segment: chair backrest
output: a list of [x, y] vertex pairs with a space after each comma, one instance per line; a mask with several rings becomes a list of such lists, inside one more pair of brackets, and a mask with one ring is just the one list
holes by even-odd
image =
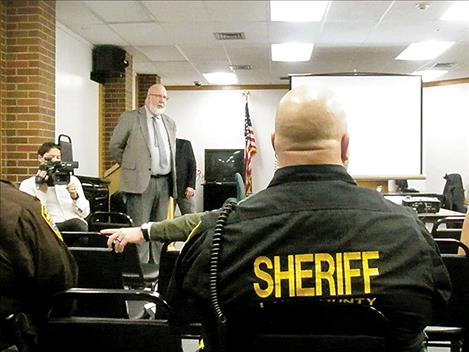
[[[94, 290], [72, 289], [54, 297], [51, 304], [50, 316], [40, 340], [41, 350], [54, 351], [104, 351], [121, 352], [134, 351], [157, 352], [181, 352], [181, 342], [172, 324], [171, 310], [168, 305], [158, 294], [144, 291], [124, 290]], [[142, 319], [126, 319], [104, 318], [98, 315], [92, 317], [54, 316], [54, 305], [64, 300], [74, 300], [78, 302], [83, 299], [87, 301], [94, 298], [103, 300], [117, 299], [134, 301], [139, 300], [154, 303], [164, 317], [156, 320]]]
[[87, 220], [88, 222], [88, 229], [91, 231], [99, 231], [105, 228], [133, 227], [133, 220], [126, 214], [119, 212], [97, 211], [88, 216]]
[[443, 208], [460, 212], [466, 213], [467, 209], [464, 204], [464, 190], [462, 178], [460, 174], [453, 173], [455, 174], [445, 174], [444, 178], [446, 181], [443, 192]]
[[239, 173], [235, 173], [236, 188], [237, 196], [238, 201], [243, 199], [246, 198], [245, 186], [243, 178], [241, 174]]
[[70, 231], [62, 231], [61, 234], [63, 239], [65, 243], [68, 247], [99, 247], [103, 248], [107, 246], [107, 236], [102, 235], [98, 232], [92, 232]]
[[73, 158], [73, 151], [72, 142], [70, 136], [64, 134], [60, 134], [58, 137], [58, 143], [56, 143], [60, 146], [61, 150], [61, 160], [64, 161], [74, 161]]
[[452, 216], [446, 217], [439, 219], [433, 223], [433, 224], [431, 232], [433, 236], [437, 231], [441, 231], [443, 227], [443, 224], [446, 229], [452, 229], [456, 228], [457, 229], [461, 229], [464, 221], [465, 217], [464, 215], [460, 216]]
[[158, 281], [158, 285], [157, 289], [159, 293], [165, 295], [178, 257], [181, 251], [174, 248], [171, 248], [170, 243], [164, 243], [162, 249], [160, 259], [159, 276]]
[[[464, 223], [464, 216], [452, 216], [439, 219], [433, 224], [432, 228], [431, 233], [434, 239], [442, 239], [447, 238], [457, 240], [459, 241], [461, 236], [463, 221]], [[452, 254], [457, 254], [458, 248], [457, 242], [447, 241], [442, 241], [437, 243], [441, 253]]]
[[450, 242], [448, 241], [458, 242], [460, 247], [464, 248], [466, 255], [448, 254], [442, 254], [443, 261], [449, 273], [452, 286], [452, 294], [447, 306], [438, 311], [434, 312], [431, 325], [444, 326], [464, 326], [467, 330], [469, 326], [469, 248], [460, 242], [459, 241], [444, 239], [436, 239], [437, 242], [443, 241]]
[[366, 305], [329, 303], [303, 300], [294, 302], [282, 301], [266, 304], [258, 309], [250, 310], [247, 316], [241, 308], [236, 312], [226, 312], [227, 321], [225, 351], [232, 351], [245, 350], [267, 352], [283, 351], [287, 350], [296, 351], [328, 351], [341, 352], [364, 351], [386, 351], [387, 321], [383, 314], [374, 308]]
[[[121, 263], [121, 257], [109, 248], [81, 247], [68, 247], [77, 262], [79, 271], [78, 282], [77, 286], [81, 288], [108, 289], [123, 289], [123, 285]], [[88, 302], [82, 301], [77, 306], [77, 314], [85, 316], [98, 312], [103, 316], [110, 317], [125, 317], [128, 315], [125, 302], [114, 298], [114, 301]]]
[[[122, 255], [121, 268], [125, 285], [135, 288], [141, 288], [145, 286], [144, 277], [137, 249], [135, 244], [127, 244]], [[106, 228], [110, 228], [133, 227], [133, 220], [125, 213], [109, 211], [98, 211], [91, 214], [88, 218], [88, 227], [90, 231], [99, 231]]]

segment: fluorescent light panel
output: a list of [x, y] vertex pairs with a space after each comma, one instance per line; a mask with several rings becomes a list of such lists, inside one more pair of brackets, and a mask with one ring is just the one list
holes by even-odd
[[327, 8], [329, 1], [270, 1], [271, 17], [271, 21], [301, 22], [316, 22], [321, 21]]
[[313, 50], [314, 44], [290, 43], [284, 43], [282, 44], [272, 44], [272, 61], [296, 62], [305, 61], [309, 61]]
[[234, 73], [222, 72], [215, 72], [211, 73], [205, 73], [203, 74], [206, 80], [211, 84], [221, 85], [230, 84], [237, 84], [238, 82], [237, 77]]
[[441, 20], [456, 21], [464, 21], [469, 22], [469, 2], [467, 1], [457, 1], [453, 3], [453, 5], [442, 15]]
[[423, 82], [427, 82], [432, 81], [441, 76], [442, 76], [448, 72], [447, 70], [425, 70], [421, 71], [416, 71], [411, 74], [415, 75], [419, 75], [422, 76], [422, 80]]
[[454, 44], [454, 42], [436, 41], [422, 41], [424, 42], [412, 43], [403, 51], [396, 57], [396, 60], [428, 60], [436, 58], [449, 48]]

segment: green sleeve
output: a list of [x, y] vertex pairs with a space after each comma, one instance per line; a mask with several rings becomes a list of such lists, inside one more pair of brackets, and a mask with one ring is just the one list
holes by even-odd
[[149, 233], [151, 240], [154, 240], [164, 242], [185, 241], [188, 237], [191, 232], [197, 225], [200, 221], [202, 216], [204, 213], [200, 213], [187, 214], [170, 220], [165, 220], [158, 222], [152, 222]]

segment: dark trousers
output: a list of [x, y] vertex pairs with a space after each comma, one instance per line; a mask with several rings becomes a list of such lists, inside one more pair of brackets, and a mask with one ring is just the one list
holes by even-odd
[[83, 220], [79, 218], [73, 218], [63, 222], [57, 223], [56, 224], [57, 227], [59, 231], [72, 231], [87, 232], [88, 230], [88, 224]]
[[[164, 177], [151, 177], [148, 187], [142, 194], [126, 193], [126, 203], [127, 213], [132, 219], [135, 226], [139, 226], [144, 223], [151, 221], [158, 221], [166, 219], [168, 209], [169, 197], [169, 176]], [[150, 258], [150, 242], [142, 242], [137, 245], [141, 263], [148, 263]], [[162, 247], [162, 242], [151, 241], [151, 251], [153, 259], [158, 264]]]

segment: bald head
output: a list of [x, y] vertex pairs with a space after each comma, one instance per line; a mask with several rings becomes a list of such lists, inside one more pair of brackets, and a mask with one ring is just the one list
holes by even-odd
[[166, 107], [167, 97], [167, 92], [165, 87], [161, 84], [153, 84], [148, 90], [146, 99], [145, 104], [152, 113], [156, 115], [163, 113]]
[[279, 167], [307, 164], [331, 164], [346, 165], [348, 158], [348, 139], [345, 116], [340, 104], [331, 91], [325, 89], [308, 86], [302, 86], [289, 91], [281, 100], [277, 110], [275, 125], [275, 131], [272, 137], [273, 144], [277, 155]]

